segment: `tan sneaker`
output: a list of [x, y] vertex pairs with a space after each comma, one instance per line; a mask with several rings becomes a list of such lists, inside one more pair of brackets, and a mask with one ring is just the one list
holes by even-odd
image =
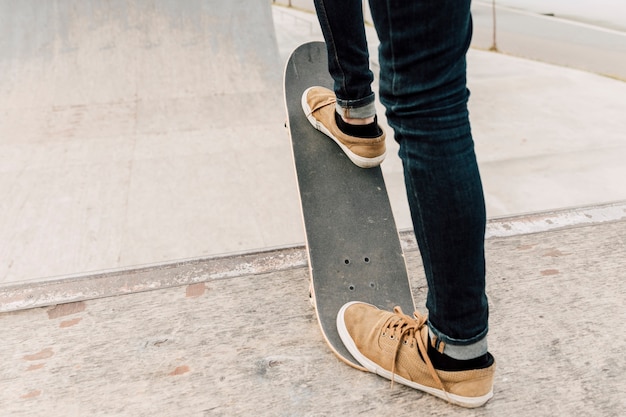
[[495, 362], [487, 368], [462, 371], [441, 371], [434, 368], [427, 354], [427, 346], [429, 339], [426, 317], [416, 312], [413, 317], [404, 315], [399, 307], [395, 308], [393, 313], [380, 310], [374, 306], [364, 303], [352, 302], [343, 306], [338, 314], [337, 321], [338, 330], [342, 340], [348, 350], [360, 364], [370, 371], [391, 380], [428, 393], [463, 407], [472, 408], [481, 406], [493, 396], [493, 382], [495, 370]]
[[336, 99], [335, 95], [331, 90], [321, 87], [310, 87], [302, 94], [302, 107], [308, 119], [313, 127], [327, 135], [337, 143], [355, 165], [364, 168], [370, 168], [380, 165], [386, 156], [385, 139], [385, 132], [375, 138], [361, 138], [345, 134], [338, 127], [335, 118]]

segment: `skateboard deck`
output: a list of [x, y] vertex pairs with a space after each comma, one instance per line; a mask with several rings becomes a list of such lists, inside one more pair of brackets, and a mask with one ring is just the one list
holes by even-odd
[[315, 129], [306, 118], [301, 105], [301, 96], [307, 88], [317, 85], [332, 89], [333, 82], [328, 72], [326, 48], [324, 42], [310, 42], [300, 46], [291, 55], [285, 68], [284, 89], [289, 131], [301, 203], [312, 284], [311, 295], [323, 336], [335, 354], [346, 363], [364, 370], [345, 348], [339, 336], [336, 325], [337, 313], [344, 304], [351, 301], [363, 301], [389, 311], [399, 304], [407, 314], [415, 310], [404, 258], [398, 234], [380, 167], [362, 169], [353, 164], [334, 141]]

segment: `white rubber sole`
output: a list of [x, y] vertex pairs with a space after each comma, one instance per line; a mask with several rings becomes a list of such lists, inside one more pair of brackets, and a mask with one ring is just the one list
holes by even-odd
[[322, 132], [333, 140], [344, 152], [354, 164], [362, 168], [370, 168], [378, 166], [382, 163], [386, 156], [386, 152], [377, 157], [371, 158], [365, 158], [354, 153], [348, 148], [337, 138], [322, 124], [312, 115], [311, 109], [306, 99], [309, 91], [315, 87], [311, 87], [304, 91], [301, 100], [302, 108], [308, 120], [315, 129]]
[[493, 390], [483, 396], [477, 397], [466, 397], [444, 392], [443, 390], [419, 384], [413, 381], [408, 380], [398, 375], [394, 375], [390, 372], [381, 367], [360, 353], [348, 332], [345, 324], [344, 317], [345, 310], [357, 302], [349, 302], [342, 307], [337, 316], [337, 328], [341, 339], [347, 349], [360, 364], [369, 371], [390, 380], [393, 378], [394, 381], [418, 390], [425, 392], [454, 404], [467, 408], [476, 408], [485, 404], [493, 395]]

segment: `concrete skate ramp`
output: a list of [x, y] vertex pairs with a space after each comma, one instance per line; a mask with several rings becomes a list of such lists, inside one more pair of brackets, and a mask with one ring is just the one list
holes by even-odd
[[[1, 77], [0, 106], [4, 113], [3, 136], [14, 131], [6, 132], [7, 114], [9, 123], [22, 119], [27, 127], [28, 139], [49, 140], [51, 136], [66, 139], [80, 132], [83, 136], [103, 135], [103, 130], [123, 134], [154, 130], [166, 124], [182, 130], [178, 117], [182, 117], [186, 128], [203, 127], [207, 119], [193, 118], [200, 111], [214, 121], [240, 113], [248, 100], [258, 98], [262, 92], [275, 88], [279, 74], [277, 50], [268, 2], [264, 0], [229, 1], [207, 0], [178, 1], [174, 0], [109, 1], [95, 0], [58, 0], [42, 2], [22, 1], [1, 1], [0, 68]], [[194, 104], [182, 109], [179, 102], [191, 99]], [[20, 141], [26, 139], [20, 130]]]
[[[285, 244], [284, 236], [267, 233], [280, 227], [253, 203], [262, 199], [284, 199], [286, 193], [295, 192], [285, 211], [298, 210], [295, 189], [284, 125], [281, 87], [282, 72], [272, 20], [270, 1], [264, 0], [80, 0], [18, 1], [0, 0], [0, 190], [5, 201], [0, 206], [0, 285], [22, 281]], [[277, 155], [282, 155], [273, 174], [263, 175], [259, 161], [272, 164]], [[280, 225], [291, 236], [301, 225]]]

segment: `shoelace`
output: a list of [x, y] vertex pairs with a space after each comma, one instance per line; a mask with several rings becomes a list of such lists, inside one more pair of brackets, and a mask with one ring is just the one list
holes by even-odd
[[394, 333], [399, 333], [393, 359], [391, 385], [393, 387], [396, 368], [396, 361], [405, 336], [412, 339], [416, 339], [419, 353], [425, 362], [431, 376], [437, 383], [448, 399], [448, 394], [431, 361], [428, 355], [428, 351], [423, 339], [421, 333], [427, 321], [427, 317], [414, 311], [413, 317], [404, 314], [400, 306], [395, 306], [394, 311], [395, 315], [390, 318], [385, 329], [393, 329]]

